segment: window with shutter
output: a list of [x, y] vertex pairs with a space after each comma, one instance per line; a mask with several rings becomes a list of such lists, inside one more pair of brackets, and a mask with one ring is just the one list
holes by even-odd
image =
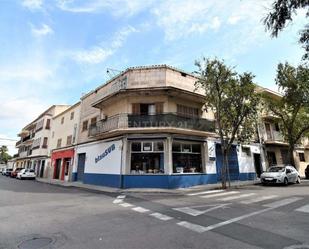
[[163, 102], [159, 102], [155, 104], [156, 108], [156, 114], [162, 114], [163, 112]]
[[132, 114], [139, 115], [140, 113], [140, 104], [138, 103], [133, 103], [132, 106]]

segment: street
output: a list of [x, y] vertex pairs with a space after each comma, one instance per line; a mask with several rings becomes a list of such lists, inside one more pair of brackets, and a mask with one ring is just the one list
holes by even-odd
[[[265, 186], [255, 185], [245, 186], [227, 191], [191, 189], [168, 193], [135, 192], [111, 193], [88, 191], [82, 189], [61, 187], [28, 180], [22, 181], [0, 176], [0, 248], [79, 248], [83, 249], [94, 248], [122, 248], [127, 249], [139, 248], [143, 249], [150, 248], [233, 248], [242, 249], [265, 248], [277, 249], [309, 248], [309, 181], [303, 181], [300, 185], [278, 186]], [[38, 238], [37, 245], [34, 238]], [[40, 241], [43, 245], [38, 247]]]

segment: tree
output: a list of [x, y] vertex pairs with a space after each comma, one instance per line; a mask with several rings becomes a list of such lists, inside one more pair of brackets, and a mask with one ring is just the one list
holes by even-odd
[[[284, 29], [288, 23], [293, 21], [293, 14], [295, 14], [298, 9], [303, 8], [308, 8], [307, 10], [306, 17], [309, 17], [309, 0], [277, 0], [272, 4], [272, 8], [264, 20], [264, 24], [266, 25], [266, 29], [270, 31], [272, 37], [277, 37], [280, 31]], [[303, 57], [304, 60], [309, 59], [309, 24], [306, 24], [304, 28], [300, 32], [300, 36], [299, 41], [302, 45], [305, 50], [305, 53]]]
[[6, 162], [11, 159], [11, 157], [8, 153], [8, 149], [7, 146], [4, 145], [0, 147], [0, 162], [8, 163]]
[[275, 99], [271, 98], [267, 95], [263, 96], [265, 107], [268, 112], [278, 118], [281, 132], [289, 146], [288, 151], [288, 160], [291, 165], [295, 166], [293, 152], [296, 144], [300, 142], [302, 138], [306, 136], [309, 137], [309, 71], [308, 67], [301, 65], [296, 68], [287, 63], [283, 64], [279, 63], [277, 70], [276, 83], [283, 95], [282, 98]]
[[219, 134], [221, 143], [221, 147], [223, 158], [223, 163], [221, 172], [222, 178], [222, 187], [225, 188], [227, 179], [230, 187], [230, 180], [228, 158], [232, 146], [236, 141], [236, 140], [240, 142], [249, 140], [255, 132], [254, 123], [256, 121], [257, 113], [257, 109], [259, 102], [259, 95], [255, 91], [255, 86], [253, 82], [254, 76], [250, 73], [237, 74], [233, 68], [226, 66], [223, 61], [216, 59], [212, 60], [204, 58], [202, 60], [195, 63], [198, 68], [197, 72], [199, 79], [196, 83], [196, 87], [205, 91], [205, 106], [214, 112], [217, 125], [217, 130]]

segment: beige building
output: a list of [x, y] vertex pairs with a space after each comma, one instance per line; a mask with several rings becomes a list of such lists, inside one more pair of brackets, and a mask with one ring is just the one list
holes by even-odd
[[[263, 146], [266, 158], [266, 163], [268, 167], [272, 165], [279, 165], [288, 164], [288, 145], [280, 131], [277, 118], [267, 113], [263, 112], [260, 117], [259, 131], [261, 142]], [[295, 149], [294, 154], [295, 165], [301, 176], [305, 176], [305, 169], [309, 162], [309, 146], [308, 139], [304, 139], [298, 144], [297, 144]], [[264, 88], [264, 92], [273, 98], [280, 98], [283, 96], [273, 91]]]
[[68, 105], [53, 105], [41, 114], [33, 121], [22, 129], [19, 135], [21, 139], [15, 144], [18, 149], [18, 155], [15, 166], [17, 168], [30, 168], [34, 169], [37, 175], [43, 177], [45, 167], [50, 164], [49, 157], [50, 159], [49, 146], [50, 138], [51, 136], [52, 118], [69, 107]]
[[77, 143], [77, 138], [79, 126], [80, 116], [80, 102], [77, 103], [68, 108], [64, 111], [53, 117], [52, 120], [53, 125], [51, 129], [50, 149], [51, 161], [47, 176], [50, 178], [63, 180], [67, 181], [72, 180], [72, 168], [74, 160], [75, 146]]

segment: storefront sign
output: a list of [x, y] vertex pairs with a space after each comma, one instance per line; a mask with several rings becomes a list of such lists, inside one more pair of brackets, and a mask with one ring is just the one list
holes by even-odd
[[112, 144], [111, 146], [107, 148], [104, 152], [95, 158], [95, 163], [97, 163], [112, 152], [114, 149], [115, 151], [115, 144]]

